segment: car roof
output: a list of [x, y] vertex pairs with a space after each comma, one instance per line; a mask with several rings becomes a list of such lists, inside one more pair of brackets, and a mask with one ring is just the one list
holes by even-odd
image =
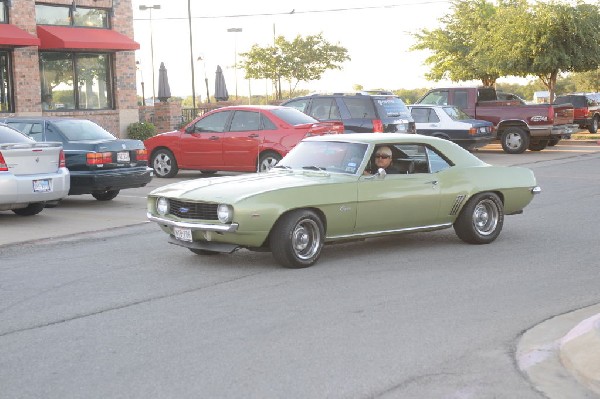
[[76, 120], [84, 120], [88, 121], [88, 119], [82, 118], [63, 117], [53, 116], [13, 116], [9, 117], [4, 117], [0, 118], [0, 121], [20, 120], [23, 121], [54, 121], [67, 120], [71, 121]]

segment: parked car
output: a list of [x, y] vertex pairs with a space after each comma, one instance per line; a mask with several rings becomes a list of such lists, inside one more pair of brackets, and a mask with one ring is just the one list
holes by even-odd
[[13, 127], [39, 142], [53, 141], [62, 143], [66, 157], [66, 165], [70, 172], [71, 179], [69, 195], [91, 194], [96, 199], [102, 201], [111, 200], [117, 196], [122, 189], [142, 187], [152, 180], [152, 169], [148, 167], [148, 154], [141, 140], [119, 139], [92, 121], [81, 119], [54, 117], [12, 117], [1, 119], [7, 124]]
[[457, 107], [453, 106], [421, 105], [410, 105], [408, 107], [415, 122], [417, 133], [420, 134], [442, 138], [453, 142], [468, 150], [473, 150], [491, 143], [495, 138], [492, 123], [487, 121], [474, 119], [469, 116]]
[[356, 93], [313, 94], [308, 96], [304, 96], [285, 101], [282, 105], [297, 109], [321, 121], [343, 121], [345, 133], [376, 132], [382, 132], [415, 133], [415, 126], [411, 116], [403, 101], [397, 96], [390, 92], [376, 91], [365, 91]]
[[60, 143], [39, 143], [18, 131], [0, 123], [0, 211], [12, 210], [16, 215], [29, 216], [40, 213], [46, 205], [54, 204], [68, 195], [70, 184], [69, 172], [65, 165], [65, 157], [63, 149]]
[[144, 141], [150, 155], [151, 164], [157, 176], [167, 178], [175, 176], [180, 169], [198, 170], [209, 175], [218, 171], [229, 171], [264, 172], [272, 167], [302, 139], [310, 136], [343, 133], [343, 125], [338, 122], [322, 123], [296, 110], [280, 106], [230, 106], [214, 110], [196, 119], [182, 129], [154, 136]]
[[416, 104], [445, 105], [455, 105], [473, 118], [485, 120], [492, 122], [496, 130], [496, 136], [500, 141], [504, 152], [511, 154], [517, 154], [522, 153], [528, 149], [532, 151], [540, 151], [564, 138], [569, 138], [577, 129], [577, 125], [573, 123], [573, 107], [568, 104], [544, 104], [522, 105], [516, 103], [512, 104], [498, 100], [497, 93], [493, 87], [448, 87], [432, 89], [427, 93]]
[[[148, 218], [169, 235], [169, 242], [186, 248], [199, 255], [230, 253], [241, 248], [253, 250], [270, 250], [277, 262], [286, 267], [297, 268], [311, 266], [318, 260], [324, 243], [360, 239], [406, 232], [427, 231], [453, 227], [459, 238], [468, 243], [487, 244], [495, 240], [501, 232], [505, 215], [520, 214], [540, 189], [531, 170], [521, 167], [500, 167], [489, 165], [455, 144], [442, 139], [420, 135], [396, 134], [346, 134], [306, 138], [300, 143], [268, 173], [195, 179], [172, 184], [153, 190], [148, 196]], [[394, 164], [404, 167], [405, 173], [387, 174], [383, 168], [374, 174], [366, 175], [365, 170], [370, 169], [378, 149], [384, 145], [390, 147]]]
[[597, 133], [600, 120], [600, 93], [574, 93], [556, 96], [555, 104], [572, 104], [574, 111], [574, 123], [578, 124], [581, 129], [586, 129], [593, 134]]

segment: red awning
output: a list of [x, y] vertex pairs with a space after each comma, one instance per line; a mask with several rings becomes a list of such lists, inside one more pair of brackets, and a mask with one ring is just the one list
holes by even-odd
[[102, 50], [123, 51], [136, 50], [140, 48], [139, 44], [128, 37], [113, 30], [69, 27], [59, 26], [37, 26], [37, 34], [41, 42], [39, 49], [85, 49]]
[[22, 46], [39, 46], [40, 40], [35, 36], [19, 28], [14, 25], [1, 23], [0, 26], [0, 45], [17, 47]]

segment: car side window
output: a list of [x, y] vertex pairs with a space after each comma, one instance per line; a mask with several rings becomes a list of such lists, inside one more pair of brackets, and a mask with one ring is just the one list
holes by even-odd
[[250, 111], [235, 111], [231, 123], [230, 130], [231, 132], [246, 131], [255, 131], [260, 130], [260, 115], [258, 112]]
[[429, 113], [427, 108], [412, 108], [411, 110], [411, 114], [416, 124], [417, 123], [427, 123], [428, 121], [428, 115]]
[[422, 104], [443, 105], [447, 105], [448, 103], [448, 91], [443, 91], [437, 90], [429, 93], [419, 102]]
[[261, 113], [260, 115], [261, 121], [261, 130], [277, 130], [277, 126], [265, 115]]
[[297, 100], [291, 101], [285, 104], [286, 107], [291, 107], [296, 109], [302, 112], [306, 112], [310, 99], [299, 99]]
[[335, 115], [338, 114], [337, 118], [339, 119], [339, 111], [337, 111], [337, 107], [333, 98], [315, 98], [312, 103], [309, 115], [318, 120], [327, 120], [336, 119]]
[[67, 142], [61, 134], [49, 128], [50, 129], [46, 129], [45, 136], [45, 141], [60, 142], [66, 143]]
[[[454, 105], [462, 109], [467, 108], [468, 104], [468, 92], [463, 90], [456, 90], [454, 93]], [[448, 104], [443, 104], [446, 105]]]
[[348, 109], [350, 113], [352, 118], [356, 118], [360, 119], [367, 118], [373, 119], [377, 118], [374, 105], [370, 98], [362, 97], [347, 97], [342, 99], [342, 100]]
[[40, 123], [33, 123], [30, 130], [29, 135], [32, 138], [37, 141], [44, 141], [42, 124]]
[[226, 124], [232, 111], [225, 111], [221, 112], [217, 112], [209, 115], [199, 120], [194, 124], [194, 128], [192, 132], [224, 132]]

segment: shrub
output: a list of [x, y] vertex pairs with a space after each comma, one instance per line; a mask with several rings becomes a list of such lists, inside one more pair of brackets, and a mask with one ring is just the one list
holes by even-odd
[[130, 124], [127, 128], [127, 135], [129, 139], [135, 139], [143, 141], [155, 135], [156, 133], [156, 127], [152, 123], [140, 122]]

